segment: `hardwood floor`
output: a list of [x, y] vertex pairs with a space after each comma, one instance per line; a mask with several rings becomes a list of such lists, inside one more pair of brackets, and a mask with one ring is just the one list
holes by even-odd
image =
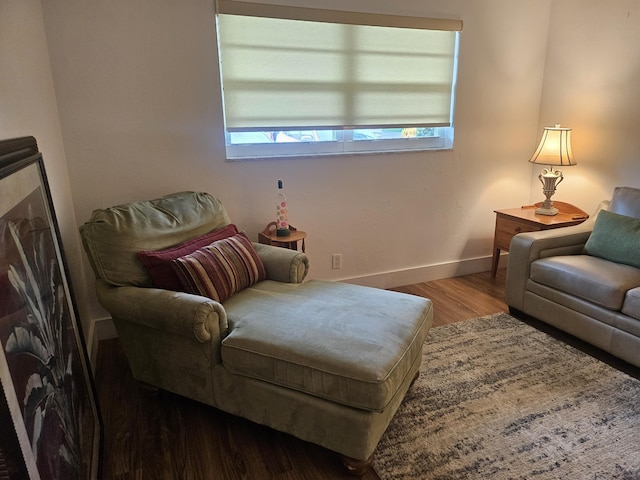
[[[270, 479], [295, 480], [337, 480], [354, 478], [347, 474], [335, 453], [284, 434], [225, 413], [208, 406], [165, 392], [155, 392], [139, 384], [132, 377], [118, 339], [100, 341], [96, 371], [96, 383], [104, 424], [103, 479], [201, 480]], [[487, 272], [407, 286], [393, 289], [429, 298], [434, 302], [434, 326], [440, 325], [507, 310], [503, 300], [504, 292], [505, 270], [501, 269], [494, 280]], [[379, 479], [372, 469], [362, 479], [367, 480]]]
[[491, 278], [490, 272], [486, 272], [405, 286], [392, 289], [398, 291], [425, 297], [431, 299], [434, 305], [434, 319], [433, 326], [438, 326], [503, 311], [508, 312], [508, 307], [504, 300], [506, 269], [498, 269], [496, 278]]

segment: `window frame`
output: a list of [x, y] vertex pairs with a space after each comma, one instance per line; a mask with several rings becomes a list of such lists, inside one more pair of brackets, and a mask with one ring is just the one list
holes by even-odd
[[[430, 19], [415, 17], [392, 17], [397, 21], [415, 21], [456, 22], [460, 27], [445, 29], [456, 34], [453, 50], [449, 118], [449, 127], [431, 125], [437, 130], [437, 135], [428, 137], [363, 139], [353, 140], [353, 131], [372, 129], [376, 127], [365, 125], [333, 130], [334, 141], [297, 141], [242, 143], [232, 143], [231, 137], [234, 133], [245, 132], [257, 134], [270, 131], [264, 127], [227, 129], [227, 117], [223, 114], [226, 155], [228, 161], [235, 161], [248, 159], [332, 156], [384, 153], [406, 151], [448, 150], [453, 148], [455, 103], [458, 68], [460, 33], [463, 24], [460, 20]], [[220, 12], [219, 3], [225, 4], [225, 8], [245, 12], [239, 15], [293, 19], [297, 20], [298, 11], [303, 11], [302, 16], [306, 15], [305, 10], [321, 16], [335, 14], [335, 11], [265, 4], [257, 4], [232, 0], [216, 0], [216, 26], [219, 27], [218, 18]], [[364, 17], [387, 17], [376, 14], [363, 14], [355, 12], [339, 12], [340, 16], [348, 16], [338, 23], [350, 23], [349, 18]], [[222, 59], [223, 54], [219, 28], [218, 29], [219, 64], [223, 91], [224, 85]], [[292, 127], [287, 131], [303, 131], [306, 127]], [[322, 128], [309, 127], [308, 130], [318, 130]], [[425, 125], [407, 125], [406, 128]], [[223, 94], [223, 113], [225, 99]]]

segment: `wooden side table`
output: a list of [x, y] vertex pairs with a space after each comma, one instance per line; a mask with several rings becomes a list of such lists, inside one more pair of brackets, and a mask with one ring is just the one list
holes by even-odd
[[272, 222], [267, 225], [263, 231], [258, 234], [258, 239], [259, 243], [297, 250], [298, 249], [297, 245], [298, 241], [302, 242], [301, 246], [303, 254], [305, 252], [305, 239], [307, 235], [306, 232], [298, 230], [289, 224], [290, 235], [286, 236], [277, 236], [277, 227], [276, 222]]
[[496, 217], [491, 274], [492, 278], [496, 276], [501, 249], [508, 252], [512, 237], [519, 233], [552, 229], [580, 224], [589, 218], [589, 214], [574, 206], [563, 202], [553, 201], [554, 206], [560, 211], [556, 216], [536, 215], [534, 210], [540, 207], [541, 203], [522, 207], [495, 211]]

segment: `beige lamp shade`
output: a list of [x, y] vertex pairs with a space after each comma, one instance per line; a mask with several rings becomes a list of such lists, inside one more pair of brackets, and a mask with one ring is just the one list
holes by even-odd
[[571, 140], [571, 128], [564, 128], [557, 124], [553, 127], [544, 127], [544, 129], [540, 143], [536, 151], [529, 161], [532, 163], [557, 166], [571, 166], [577, 164], [572, 153]]
[[543, 134], [539, 145], [536, 151], [528, 162], [547, 165], [549, 168], [544, 168], [538, 177], [543, 186], [543, 192], [546, 198], [539, 209], [536, 210], [536, 214], [552, 216], [558, 214], [558, 209], [554, 207], [551, 198], [555, 192], [557, 186], [561, 183], [564, 178], [562, 172], [553, 168], [555, 166], [571, 166], [577, 163], [573, 156], [570, 137], [571, 133], [571, 128], [563, 128], [558, 124], [553, 127], [544, 127]]

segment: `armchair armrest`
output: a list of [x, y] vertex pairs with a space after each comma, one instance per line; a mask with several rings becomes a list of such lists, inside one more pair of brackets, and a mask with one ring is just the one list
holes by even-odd
[[505, 300], [508, 305], [519, 310], [523, 309], [524, 294], [530, 274], [530, 266], [533, 261], [542, 258], [559, 255], [580, 255], [593, 229], [598, 213], [602, 210], [607, 210], [610, 204], [610, 200], [602, 200], [588, 220], [578, 225], [542, 231], [519, 234], [513, 237], [510, 245], [505, 290]]
[[97, 280], [96, 287], [97, 296], [101, 304], [113, 317], [152, 328], [188, 337], [194, 337], [200, 342], [215, 342], [219, 344], [228, 332], [228, 326], [226, 312], [221, 304], [211, 299], [196, 295], [159, 289], [128, 286], [113, 286], [101, 280]]
[[510, 245], [507, 269], [505, 292], [506, 303], [511, 307], [521, 310], [523, 306], [524, 295], [529, 277], [531, 263], [541, 258], [559, 255], [577, 255], [582, 253], [584, 246], [590, 235], [594, 224], [589, 221], [579, 225], [535, 232], [522, 233], [513, 237]]
[[259, 243], [252, 243], [264, 263], [268, 279], [286, 283], [302, 283], [308, 273], [309, 267], [308, 257], [303, 253], [288, 249]]

